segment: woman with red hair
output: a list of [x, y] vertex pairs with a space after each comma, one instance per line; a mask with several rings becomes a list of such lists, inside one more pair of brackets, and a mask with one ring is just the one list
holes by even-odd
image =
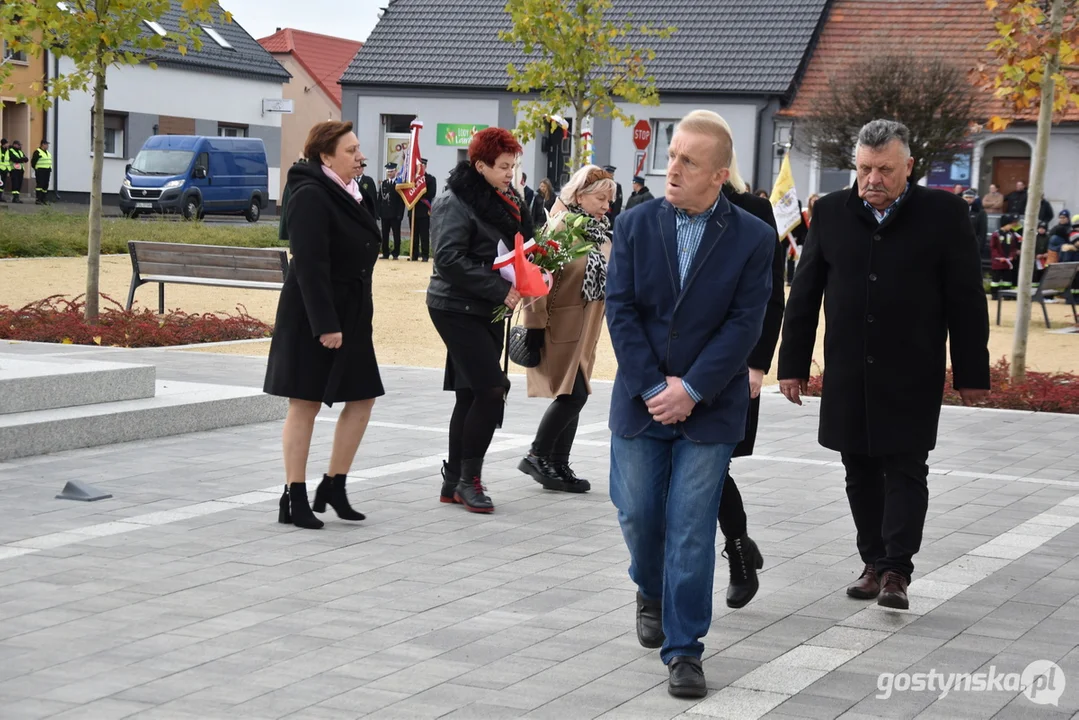
[[493, 312], [503, 304], [512, 309], [520, 302], [520, 293], [492, 267], [501, 241], [511, 249], [517, 232], [529, 240], [533, 235], [533, 222], [523, 199], [512, 186], [517, 157], [523, 148], [508, 130], [490, 127], [475, 134], [468, 149], [469, 159], [457, 165], [448, 177], [447, 190], [432, 204], [430, 233], [434, 264], [426, 299], [432, 321], [448, 350], [443, 388], [456, 394], [456, 403], [450, 420], [448, 460], [443, 464], [441, 502], [462, 504], [469, 512], [490, 513], [495, 508], [482, 482], [482, 464], [496, 427], [500, 427], [509, 381], [501, 366], [504, 324], [492, 322]]

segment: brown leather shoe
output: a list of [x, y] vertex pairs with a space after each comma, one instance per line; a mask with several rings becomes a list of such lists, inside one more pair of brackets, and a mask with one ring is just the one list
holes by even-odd
[[882, 578], [882, 585], [877, 602], [878, 605], [889, 608], [905, 610], [909, 609], [909, 602], [907, 592], [908, 582], [903, 576], [896, 572], [891, 570], [885, 572]]
[[847, 588], [847, 595], [852, 598], [859, 599], [873, 599], [877, 597], [881, 589], [881, 585], [873, 565], [874, 564], [870, 563], [865, 565], [862, 573], [858, 580]]

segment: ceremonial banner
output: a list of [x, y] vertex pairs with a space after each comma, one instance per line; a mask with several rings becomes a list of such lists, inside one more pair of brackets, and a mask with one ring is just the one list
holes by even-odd
[[770, 197], [780, 240], [785, 238], [787, 234], [802, 222], [802, 218], [799, 206], [788, 153], [783, 159], [780, 172]]
[[411, 124], [411, 133], [405, 161], [400, 170], [398, 183], [395, 188], [401, 196], [408, 211], [411, 211], [426, 192], [426, 176], [421, 160], [421, 154], [419, 144], [420, 131], [423, 126], [422, 121], [413, 120]]

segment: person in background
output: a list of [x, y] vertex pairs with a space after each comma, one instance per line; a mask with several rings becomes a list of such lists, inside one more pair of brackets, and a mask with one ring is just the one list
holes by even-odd
[[391, 253], [389, 240], [391, 231], [394, 239], [392, 256], [395, 261], [400, 256], [401, 236], [401, 227], [405, 211], [404, 200], [397, 191], [397, 162], [388, 162], [385, 166], [386, 178], [382, 181], [378, 198], [378, 203], [381, 213], [382, 259], [388, 259]]
[[[608, 217], [613, 227], [615, 221], [623, 209], [623, 191], [621, 185], [616, 180], [616, 190], [615, 195], [611, 203], [611, 208]], [[607, 165], [602, 169], [614, 177], [617, 168], [612, 165]]]
[[6, 203], [7, 201], [3, 194], [10, 189], [12, 165], [9, 158], [9, 154], [10, 150], [7, 138], [0, 138], [0, 203]]
[[962, 196], [965, 190], [963, 185], [957, 183], [953, 188], [953, 194]]
[[16, 139], [12, 141], [11, 147], [9, 149], [8, 158], [12, 168], [10, 177], [11, 181], [10, 190], [12, 197], [12, 202], [16, 204], [21, 204], [21, 189], [23, 184], [25, 173], [25, 168], [29, 161], [22, 149], [21, 141]]
[[847, 596], [894, 609], [909, 609], [908, 587], [923, 537], [928, 507], [928, 456], [936, 444], [946, 376], [946, 357], [950, 350], [954, 386], [964, 405], [975, 405], [987, 396], [990, 385], [988, 312], [978, 254], [966, 204], [958, 196], [912, 183], [913, 160], [907, 126], [880, 118], [861, 127], [855, 151], [856, 187], [849, 192], [831, 194], [819, 202], [785, 312], [778, 375], [781, 393], [796, 405], [807, 392], [823, 300], [825, 325], [824, 356], [825, 373], [819, 417], [819, 444], [840, 453], [846, 476], [846, 492], [856, 531], [856, 547], [864, 565], [859, 579], [847, 588]]
[[989, 214], [998, 215], [1003, 213], [1005, 209], [1005, 198], [999, 191], [995, 184], [990, 184], [989, 191], [982, 199], [982, 205], [984, 210]]
[[757, 190], [754, 195], [763, 199], [770, 199], [770, 193], [766, 190], [762, 188]]
[[38, 149], [34, 150], [30, 163], [34, 170], [36, 195], [35, 204], [40, 205], [47, 205], [48, 191], [50, 183], [53, 164], [53, 159], [49, 149], [49, 143], [48, 139], [42, 139]]
[[1015, 190], [1005, 196], [1005, 210], [1009, 215], [1022, 217], [1025, 214], [1028, 194], [1025, 181], [1016, 181]]
[[990, 237], [991, 276], [990, 285], [991, 298], [996, 299], [1000, 291], [1013, 288], [1018, 275], [1018, 260], [1021, 242], [1020, 223], [1015, 217], [1009, 214], [1001, 216], [1001, 228]]
[[[289, 238], [287, 224], [287, 210], [289, 201], [291, 197], [292, 189], [288, 181], [287, 175], [285, 185], [279, 205], [279, 225], [278, 236], [280, 240], [287, 241]], [[295, 164], [301, 164], [306, 162], [306, 159], [301, 152], [299, 157]]]
[[361, 165], [361, 174], [357, 181], [362, 197], [365, 206], [374, 218], [379, 219], [378, 198], [378, 188], [376, 182], [366, 173], [367, 163], [365, 160]]
[[[331, 506], [342, 520], [361, 521], [366, 517], [351, 506], [346, 493], [347, 476], [370, 419], [375, 399], [384, 393], [372, 340], [372, 273], [379, 251], [378, 226], [364, 205], [355, 177], [361, 173], [364, 158], [351, 122], [326, 121], [313, 126], [305, 144], [306, 161], [290, 167], [287, 184], [292, 190], [287, 209], [287, 231], [292, 258], [280, 297], [264, 383], [265, 393], [290, 399], [282, 437], [286, 484], [279, 506], [278, 522], [312, 530], [322, 528], [324, 523], [313, 515]], [[314, 506], [308, 504], [306, 470], [315, 420], [323, 404], [344, 403], [335, 430], [328, 470], [315, 492]]]
[[[772, 290], [766, 309], [761, 335], [748, 358], [750, 397], [744, 438], [735, 448], [732, 457], [747, 457], [753, 454], [759, 419], [760, 395], [764, 378], [770, 370], [779, 338], [785, 304], [784, 281], [784, 261], [787, 256], [787, 246], [779, 241], [773, 209], [770, 201], [749, 192], [749, 187], [740, 176], [736, 163], [732, 160], [730, 178], [723, 188], [723, 194], [730, 203], [765, 222], [776, 236], [771, 269]], [[727, 558], [729, 567], [729, 582], [726, 598], [727, 607], [741, 608], [750, 602], [760, 587], [756, 572], [763, 567], [763, 558], [757, 545], [748, 535], [748, 521], [741, 495], [728, 467], [723, 486], [718, 516], [720, 530], [725, 540], [723, 555]], [[794, 231], [801, 229], [804, 238], [806, 220], [803, 211], [803, 222]]]
[[410, 257], [425, 262], [429, 262], [430, 248], [430, 214], [432, 205], [437, 195], [437, 182], [434, 176], [427, 172], [427, 158], [421, 158], [422, 171], [425, 173], [426, 191], [424, 195], [417, 203], [415, 207], [415, 226], [412, 230], [412, 240], [413, 246], [410, 253]]
[[569, 462], [580, 414], [592, 391], [590, 381], [604, 321], [606, 271], [610, 248], [611, 227], [607, 215], [615, 190], [615, 182], [609, 173], [594, 165], [587, 165], [575, 172], [562, 189], [552, 211], [551, 228], [562, 229], [566, 214], [571, 213], [589, 218], [584, 226], [586, 234], [597, 246], [592, 252], [567, 264], [556, 275], [549, 296], [534, 299], [522, 312], [529, 350], [540, 350], [540, 365], [527, 369], [528, 396], [553, 399], [540, 422], [529, 454], [519, 462], [518, 469], [549, 490], [580, 493], [590, 490], [590, 482], [576, 476]]
[[641, 176], [634, 176], [632, 182], [633, 191], [630, 198], [626, 204], [625, 209], [628, 210], [638, 205], [648, 201], [654, 199], [652, 194], [646, 183], [645, 178]]
[[1069, 211], [1065, 209], [1058, 214], [1058, 222], [1051, 230], [1049, 234], [1052, 236], [1060, 236], [1066, 239], [1069, 237], [1072, 231], [1072, 219]]
[[522, 193], [527, 207], [531, 208], [534, 199], [535, 191], [530, 187], [529, 187], [527, 182], [528, 178], [527, 174], [522, 172], [521, 177]]
[[[1039, 284], [1048, 260], [1049, 240], [1050, 238], [1047, 224], [1039, 222], [1035, 239], [1035, 258], [1032, 276], [1032, 287], [1037, 288]], [[1018, 259], [1015, 261], [1017, 266], [1019, 262]]]
[[973, 189], [967, 189], [961, 194], [968, 206], [969, 217], [971, 225], [978, 243], [980, 257], [989, 257], [988, 237], [988, 220], [987, 213], [976, 203], [978, 196], [977, 191]]
[[543, 178], [539, 183], [537, 191], [533, 195], [532, 203], [529, 205], [534, 227], [539, 228], [546, 224], [549, 211], [553, 206], [557, 198], [554, 192], [552, 184], [549, 179]]
[[631, 559], [629, 575], [637, 590], [637, 636], [643, 648], [660, 648], [660, 659], [668, 666], [668, 693], [676, 697], [703, 698], [708, 690], [701, 659], [712, 620], [717, 522], [728, 465], [737, 444], [743, 439], [751, 391], [746, 361], [760, 337], [771, 288], [776, 232], [764, 222], [732, 204], [721, 193], [736, 158], [727, 125], [716, 113], [697, 109], [681, 120], [670, 140], [665, 197], [641, 205], [616, 224], [606, 294], [608, 327], [618, 365], [610, 406], [610, 494]]
[[468, 160], [458, 164], [451, 173], [445, 190], [433, 204], [431, 232], [434, 263], [426, 298], [429, 315], [447, 350], [443, 390], [455, 392], [455, 404], [449, 422], [448, 459], [443, 463], [440, 502], [461, 504], [470, 513], [492, 513], [495, 507], [482, 482], [484, 459], [496, 428], [501, 425], [510, 382], [500, 363], [505, 336], [505, 324], [492, 322], [493, 313], [503, 305], [513, 310], [522, 298], [514, 286], [492, 267], [502, 242], [511, 249], [519, 232], [526, 241], [535, 235], [531, 216], [513, 185], [516, 162], [523, 148], [508, 130], [492, 126], [476, 133], [469, 144]]

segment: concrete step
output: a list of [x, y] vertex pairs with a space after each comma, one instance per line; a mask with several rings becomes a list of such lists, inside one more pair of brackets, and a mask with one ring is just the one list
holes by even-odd
[[21, 457], [167, 436], [283, 419], [287, 411], [287, 400], [267, 395], [255, 388], [172, 381], [156, 381], [156, 396], [148, 398], [0, 415], [0, 461]]
[[74, 357], [41, 359], [21, 355], [0, 353], [0, 415], [29, 412], [150, 398], [154, 397], [156, 372], [154, 366], [79, 359]]

